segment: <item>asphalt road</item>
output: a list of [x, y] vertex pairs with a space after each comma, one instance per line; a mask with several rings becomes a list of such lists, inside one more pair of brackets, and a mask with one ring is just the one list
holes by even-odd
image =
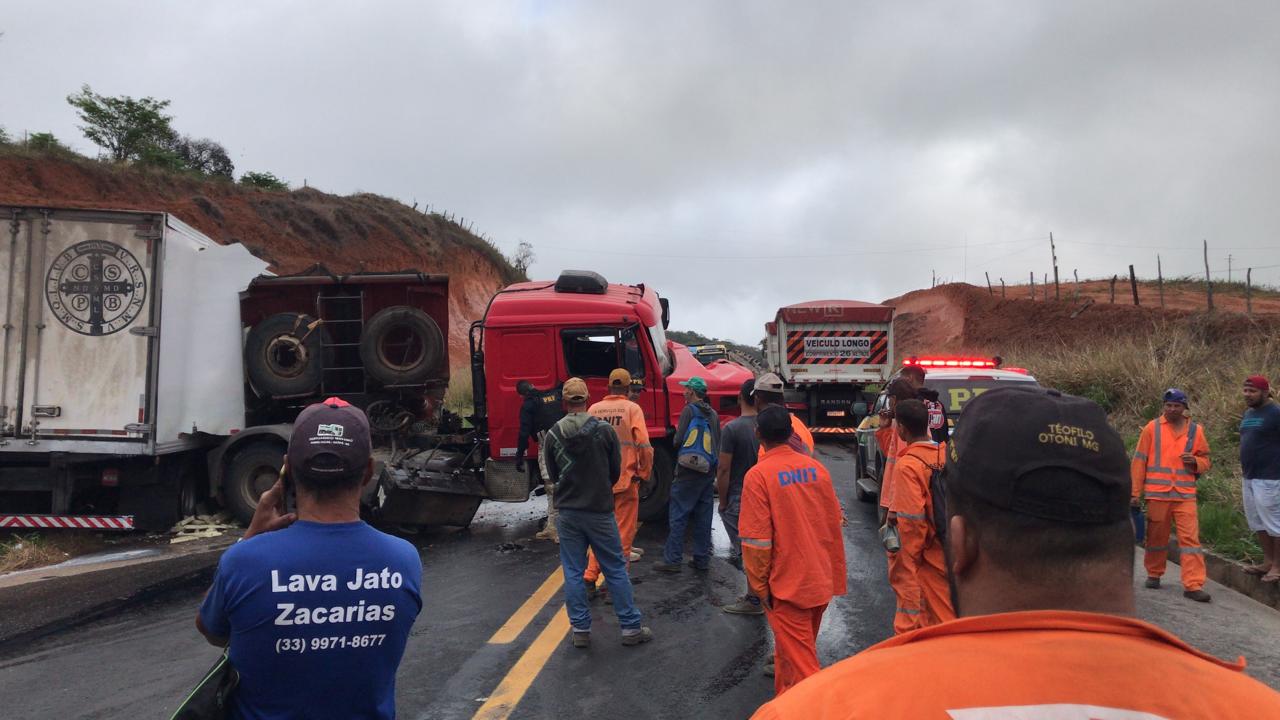
[[[716, 519], [716, 556], [709, 574], [662, 575], [650, 569], [665, 537], [665, 526], [643, 526], [636, 544], [650, 551], [634, 568], [637, 602], [656, 638], [650, 645], [622, 648], [611, 606], [596, 603], [591, 650], [570, 648], [561, 597], [557, 546], [531, 539], [546, 506], [536, 499], [520, 505], [487, 504], [468, 531], [433, 531], [409, 537], [421, 548], [424, 566], [424, 609], [415, 626], [398, 678], [398, 711], [401, 718], [745, 718], [772, 695], [772, 680], [761, 673], [771, 642], [763, 618], [726, 615], [719, 608], [736, 600], [746, 586], [741, 573], [727, 563], [728, 541]], [[0, 657], [0, 694], [5, 717], [165, 718], [219, 653], [196, 634], [192, 621], [203, 587], [203, 580], [128, 605], [128, 610], [5, 650]], [[851, 449], [824, 443], [819, 452], [837, 480], [837, 491], [850, 519], [845, 534], [850, 593], [834, 601], [824, 620], [818, 648], [825, 666], [889, 636], [893, 607], [875, 529], [874, 507], [853, 500]], [[1280, 656], [1269, 646], [1280, 623], [1280, 614], [1217, 586], [1217, 602], [1208, 608], [1185, 601], [1172, 589], [1140, 597], [1142, 614], [1222, 656], [1249, 655], [1252, 673], [1275, 686], [1280, 682]]]

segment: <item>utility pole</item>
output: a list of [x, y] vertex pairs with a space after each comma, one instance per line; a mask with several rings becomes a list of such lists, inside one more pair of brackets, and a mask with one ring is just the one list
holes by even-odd
[[1060, 300], [1059, 270], [1058, 269], [1058, 262], [1056, 256], [1056, 248], [1052, 232], [1050, 232], [1049, 236], [1051, 247], [1051, 253], [1053, 266], [1055, 285], [1055, 300]]
[[1228, 282], [1231, 283], [1232, 281], [1232, 263], [1233, 257], [1230, 253], [1228, 256]]

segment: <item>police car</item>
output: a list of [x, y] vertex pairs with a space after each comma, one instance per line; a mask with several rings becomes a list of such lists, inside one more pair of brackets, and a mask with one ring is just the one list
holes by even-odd
[[[992, 388], [1016, 384], [1038, 384], [1026, 369], [1001, 367], [999, 358], [939, 357], [910, 357], [903, 361], [903, 366], [915, 365], [925, 370], [925, 387], [937, 392], [947, 426], [952, 429], [966, 403], [974, 397]], [[857, 465], [856, 496], [861, 501], [870, 502], [878, 496], [885, 460], [874, 435], [880, 424], [879, 413], [888, 407], [887, 393], [882, 390], [871, 411], [857, 428]]]

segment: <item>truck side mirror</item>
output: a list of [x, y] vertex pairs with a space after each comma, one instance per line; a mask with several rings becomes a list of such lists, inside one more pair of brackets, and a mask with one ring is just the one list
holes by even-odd
[[666, 298], [659, 298], [661, 309], [661, 323], [664, 330], [668, 329], [670, 320], [669, 300]]

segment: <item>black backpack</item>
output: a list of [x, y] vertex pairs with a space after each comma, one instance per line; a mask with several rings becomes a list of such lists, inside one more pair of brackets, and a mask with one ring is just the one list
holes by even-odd
[[946, 507], [945, 478], [945, 459], [941, 465], [928, 465], [931, 472], [929, 482], [929, 487], [931, 502], [931, 506], [929, 510], [930, 518], [935, 534], [941, 542], [946, 540], [948, 521]]

